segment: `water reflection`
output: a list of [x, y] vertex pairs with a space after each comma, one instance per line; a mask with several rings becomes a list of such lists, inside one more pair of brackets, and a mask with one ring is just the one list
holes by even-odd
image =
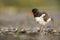
[[60, 36], [50, 34], [44, 35], [42, 39], [41, 39], [41, 35], [39, 33], [37, 34], [21, 34], [16, 36], [4, 34], [5, 35], [0, 35], [0, 40], [56, 40], [60, 40]]

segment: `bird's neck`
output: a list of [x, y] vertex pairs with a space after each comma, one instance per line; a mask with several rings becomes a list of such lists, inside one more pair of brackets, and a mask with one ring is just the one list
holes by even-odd
[[46, 15], [41, 13], [42, 14], [38, 13], [37, 13], [33, 15], [35, 16], [33, 17], [44, 17]]
[[40, 12], [36, 12], [35, 14], [34, 12], [34, 17], [40, 17], [42, 15], [38, 13]]

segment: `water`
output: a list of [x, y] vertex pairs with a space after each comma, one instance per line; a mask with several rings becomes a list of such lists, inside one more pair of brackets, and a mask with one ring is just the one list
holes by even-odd
[[40, 34], [28, 34], [30, 35], [26, 34], [21, 34], [16, 37], [15, 37], [11, 35], [6, 35], [6, 34], [2, 36], [0, 34], [0, 40], [60, 40], [60, 36], [52, 35], [50, 34], [44, 35], [42, 39], [41, 38]]
[[[23, 13], [17, 15], [11, 16], [3, 16], [5, 15], [1, 16], [0, 17], [0, 24], [1, 24], [0, 27], [20, 27], [18, 28], [24, 27], [22, 28], [31, 27], [39, 27], [41, 26], [37, 23], [35, 21], [32, 15], [32, 17], [31, 17], [27, 15], [29, 13], [25, 12], [21, 12]], [[36, 34], [20, 34], [16, 36], [17, 35], [7, 35], [9, 34], [0, 35], [0, 40], [60, 40], [60, 36], [58, 35], [49, 34], [45, 35], [43, 33], [43, 38], [40, 34], [40, 33]], [[60, 21], [59, 16], [60, 18], [60, 12], [57, 10], [54, 11], [50, 10], [49, 12], [48, 10], [49, 16], [50, 14], [52, 18], [53, 17], [56, 22], [55, 28], [59, 31], [60, 31]], [[1, 22], [2, 22], [3, 23], [1, 23]], [[41, 39], [41, 37], [42, 37], [42, 38]]]

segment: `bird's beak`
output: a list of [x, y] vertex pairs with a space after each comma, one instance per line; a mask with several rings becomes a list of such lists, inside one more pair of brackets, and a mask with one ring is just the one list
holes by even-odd
[[32, 16], [34, 14], [31, 12], [30, 11], [29, 16]]

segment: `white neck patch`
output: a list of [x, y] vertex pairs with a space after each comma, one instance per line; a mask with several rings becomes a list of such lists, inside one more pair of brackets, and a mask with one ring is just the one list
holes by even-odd
[[44, 17], [46, 15], [44, 14], [43, 14], [39, 17]]

